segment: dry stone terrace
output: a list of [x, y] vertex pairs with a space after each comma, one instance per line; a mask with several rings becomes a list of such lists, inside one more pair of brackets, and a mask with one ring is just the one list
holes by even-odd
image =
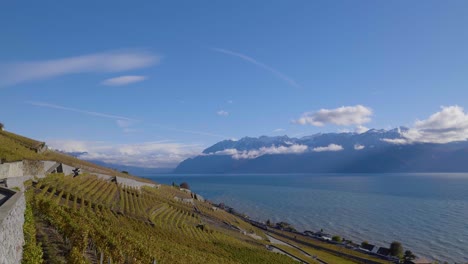
[[[62, 173], [72, 178], [74, 167], [64, 164], [52, 161], [31, 161], [26, 160], [22, 161], [0, 164], [0, 261], [1, 264], [6, 263], [16, 264], [21, 263], [24, 241], [23, 229], [25, 208], [26, 208], [23, 183], [26, 181], [35, 177], [42, 178], [51, 173]], [[108, 175], [97, 173], [98, 178], [108, 181], [114, 181], [118, 184], [139, 189], [144, 186], [156, 187], [157, 185], [138, 181], [121, 177]]]
[[24, 240], [23, 231], [25, 204], [24, 192], [17, 192], [1, 187], [0, 188], [0, 211], [0, 263], [9, 263], [16, 264], [21, 262]]

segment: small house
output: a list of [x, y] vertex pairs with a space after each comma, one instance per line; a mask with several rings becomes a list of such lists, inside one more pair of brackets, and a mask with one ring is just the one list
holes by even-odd
[[377, 254], [381, 256], [388, 257], [390, 254], [390, 250], [389, 248], [381, 247], [380, 247], [377, 252]]
[[374, 252], [376, 250], [376, 246], [371, 244], [365, 243], [364, 243], [358, 248], [365, 252], [369, 252], [367, 253]]

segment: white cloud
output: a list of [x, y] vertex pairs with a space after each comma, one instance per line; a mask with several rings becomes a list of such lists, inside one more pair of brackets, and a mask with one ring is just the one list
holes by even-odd
[[292, 121], [297, 124], [306, 125], [323, 126], [327, 124], [331, 124], [344, 126], [355, 125], [360, 125], [371, 121], [372, 111], [370, 108], [360, 105], [354, 106], [345, 106], [334, 109], [321, 109], [316, 112], [307, 112], [302, 115], [299, 119]]
[[275, 133], [278, 133], [283, 132], [286, 130], [282, 128], [278, 128], [272, 131]]
[[179, 163], [187, 158], [195, 156], [200, 154], [202, 150], [202, 146], [184, 144], [168, 141], [148, 142], [132, 144], [115, 144], [104, 142], [69, 140], [49, 140], [48, 145], [53, 148], [68, 152], [88, 152], [80, 156], [81, 159], [90, 160], [98, 160], [109, 163], [131, 166], [135, 166], [155, 168], [169, 168], [174, 167]]
[[240, 151], [236, 149], [227, 149], [210, 154], [211, 155], [228, 155], [235, 159], [253, 159], [265, 155], [291, 154], [299, 154], [305, 152], [309, 148], [305, 145], [301, 145], [297, 144], [296, 145], [284, 146], [279, 146], [263, 147], [259, 149], [251, 150]]
[[279, 78], [286, 82], [290, 85], [297, 88], [303, 88], [297, 82], [290, 77], [279, 71], [253, 58], [241, 53], [234, 52], [229, 50], [218, 48], [213, 48], [214, 51], [236, 57], [253, 64], [268, 71], [272, 73]]
[[49, 60], [22, 62], [17, 62], [0, 65], [0, 85], [11, 85], [29, 81], [43, 80], [70, 74], [85, 73], [98, 73], [119, 72], [147, 67], [160, 63], [160, 57], [144, 51], [115, 51], [111, 52], [98, 53], [86, 55]]
[[427, 143], [447, 143], [457, 141], [464, 141], [468, 139], [468, 115], [463, 108], [455, 105], [456, 106], [442, 107], [440, 111], [433, 114], [428, 119], [416, 121], [412, 128], [406, 131], [399, 132], [403, 139], [384, 139], [384, 141], [395, 144]]
[[361, 134], [366, 132], [370, 129], [366, 127], [361, 125], [359, 125], [355, 128], [355, 132], [359, 134]]
[[112, 86], [120, 86], [127, 85], [133, 83], [140, 82], [145, 80], [148, 78], [145, 76], [127, 75], [125, 76], [121, 76], [104, 80], [102, 83], [103, 85]]
[[356, 150], [362, 150], [366, 147], [364, 145], [356, 144], [354, 146], [355, 151]]
[[333, 144], [329, 144], [328, 146], [322, 147], [314, 147], [312, 151], [316, 152], [320, 152], [333, 151], [331, 152], [338, 151], [342, 151], [344, 149], [341, 145]]
[[217, 115], [222, 116], [228, 116], [229, 114], [230, 113], [224, 110], [219, 110], [218, 112], [217, 110]]
[[409, 141], [407, 139], [401, 138], [389, 139], [391, 138], [386, 138], [382, 139], [382, 141], [393, 144], [403, 145], [405, 144], [409, 144]]

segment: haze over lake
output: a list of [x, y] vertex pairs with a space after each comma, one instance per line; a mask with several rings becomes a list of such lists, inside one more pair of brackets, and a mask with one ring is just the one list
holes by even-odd
[[468, 262], [468, 191], [468, 174], [307, 174], [283, 174], [267, 175], [253, 174], [231, 175], [174, 175], [166, 174], [149, 177], [159, 182], [166, 184], [188, 182], [193, 190], [213, 202], [222, 202], [258, 220], [286, 221], [292, 224], [300, 231], [307, 230], [317, 231], [323, 228], [325, 232], [339, 235], [358, 243], [366, 240], [378, 246], [388, 246], [394, 240], [402, 242], [405, 247], [418, 255], [451, 262]]

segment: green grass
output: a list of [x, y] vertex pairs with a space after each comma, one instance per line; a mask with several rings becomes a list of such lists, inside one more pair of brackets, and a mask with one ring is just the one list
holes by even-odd
[[11, 162], [25, 160], [48, 160], [63, 163], [74, 167], [78, 167], [94, 173], [99, 173], [129, 178], [144, 182], [155, 183], [150, 180], [133, 176], [125, 173], [122, 173], [113, 169], [100, 166], [90, 162], [84, 161], [79, 159], [56, 151], [50, 150], [40, 153], [36, 153], [35, 148], [37, 148], [42, 142], [25, 137], [6, 131], [0, 131], [0, 158], [6, 162]]

